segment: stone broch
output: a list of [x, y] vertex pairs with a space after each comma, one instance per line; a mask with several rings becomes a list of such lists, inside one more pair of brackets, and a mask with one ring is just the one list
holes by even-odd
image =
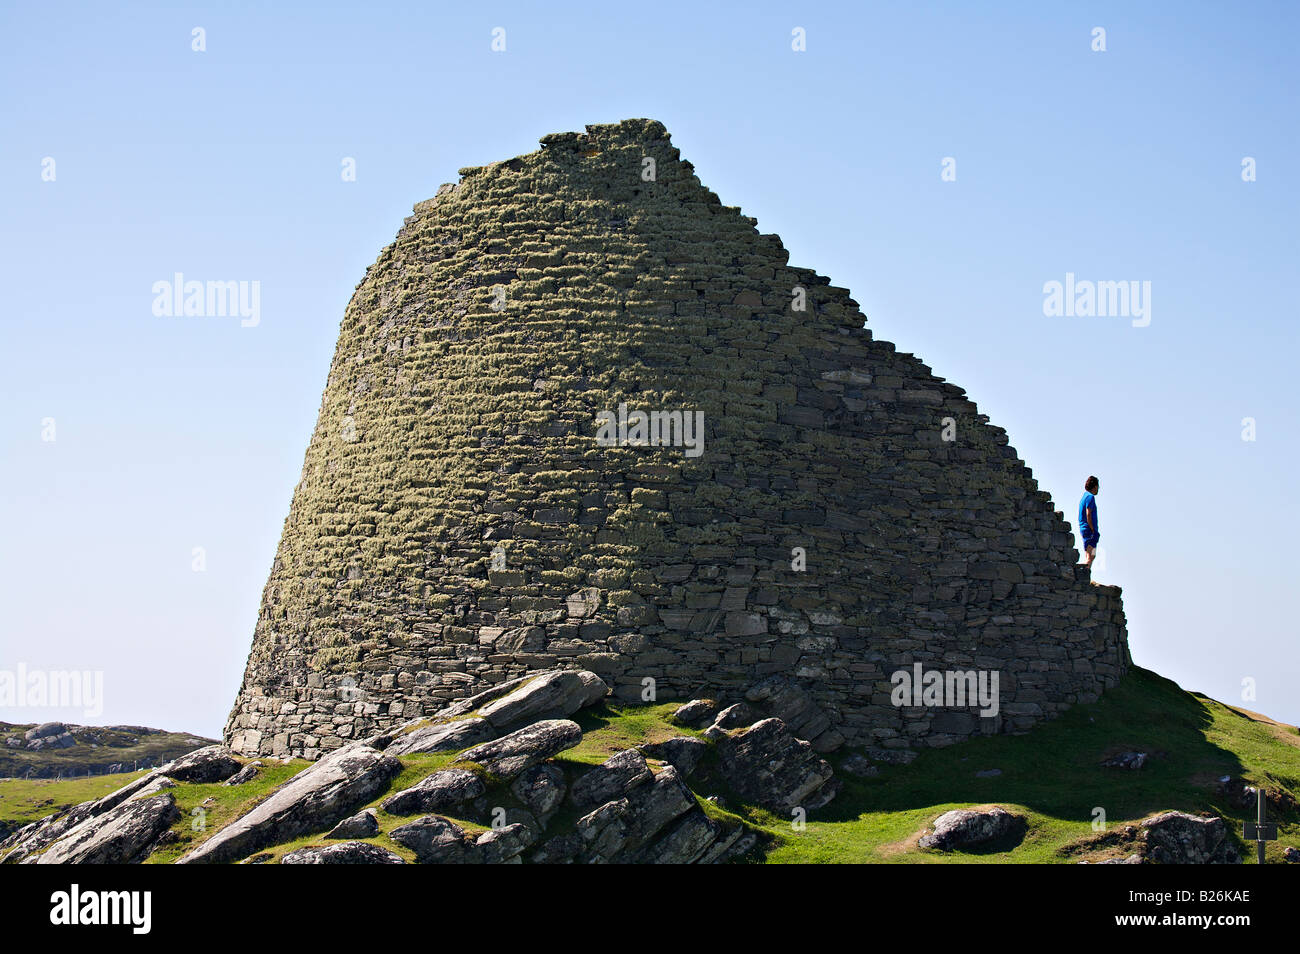
[[[871, 334], [848, 291], [789, 261], [781, 242], [701, 185], [657, 121], [633, 120], [544, 137], [540, 151], [462, 173], [421, 204], [366, 274], [346, 310], [317, 421], [261, 605], [245, 677], [224, 734], [239, 755], [317, 757], [532, 671], [569, 667], [598, 673], [622, 700], [711, 698], [734, 704], [776, 676], [804, 722], [833, 740], [888, 749], [951, 743], [979, 732], [1020, 731], [1116, 684], [1129, 662], [1119, 589], [1089, 585], [1067, 524], [999, 430], [959, 388]], [[892, 706], [889, 675], [921, 661], [927, 668], [998, 670], [1000, 714]], [[624, 404], [631, 410], [702, 412], [705, 444], [697, 457], [680, 446], [601, 446], [595, 416]]]

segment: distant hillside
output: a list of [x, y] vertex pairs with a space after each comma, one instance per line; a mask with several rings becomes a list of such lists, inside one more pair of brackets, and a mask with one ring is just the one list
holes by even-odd
[[194, 749], [213, 744], [213, 740], [186, 733], [178, 733], [140, 726], [83, 726], [54, 722], [39, 724], [12, 724], [0, 722], [0, 778], [29, 778], [56, 779], [120, 773], [155, 767]]

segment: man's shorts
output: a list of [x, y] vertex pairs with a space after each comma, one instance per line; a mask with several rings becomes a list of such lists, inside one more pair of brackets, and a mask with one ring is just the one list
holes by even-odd
[[1096, 547], [1099, 540], [1099, 534], [1095, 537], [1089, 538], [1085, 538], [1083, 542], [1085, 549], [1094, 548]]

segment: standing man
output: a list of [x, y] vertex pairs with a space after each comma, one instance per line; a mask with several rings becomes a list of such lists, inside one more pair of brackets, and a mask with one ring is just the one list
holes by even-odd
[[1095, 476], [1089, 476], [1085, 483], [1085, 492], [1080, 501], [1079, 508], [1078, 526], [1085, 549], [1085, 558], [1082, 565], [1091, 566], [1095, 556], [1095, 549], [1099, 539], [1099, 531], [1095, 496], [1099, 491], [1099, 479]]

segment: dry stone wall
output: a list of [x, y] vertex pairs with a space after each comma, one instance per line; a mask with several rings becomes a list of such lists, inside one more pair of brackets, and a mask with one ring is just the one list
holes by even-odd
[[[1129, 662], [1119, 589], [1090, 585], [1067, 524], [998, 428], [955, 386], [869, 332], [849, 292], [788, 261], [780, 240], [705, 189], [657, 121], [633, 120], [545, 137], [539, 152], [473, 169], [420, 205], [362, 279], [345, 313], [319, 416], [262, 602], [245, 678], [224, 734], [239, 754], [316, 756], [531, 670], [573, 666], [599, 673], [622, 699], [735, 698], [774, 676], [817, 706], [831, 728], [822, 741], [894, 748], [947, 744], [980, 732], [1020, 731], [1116, 684]], [[1000, 699], [997, 717], [981, 718], [975, 707], [893, 706], [890, 675], [921, 663], [925, 669], [997, 671]], [[703, 446], [607, 446], [597, 416], [620, 408], [702, 419]]]

